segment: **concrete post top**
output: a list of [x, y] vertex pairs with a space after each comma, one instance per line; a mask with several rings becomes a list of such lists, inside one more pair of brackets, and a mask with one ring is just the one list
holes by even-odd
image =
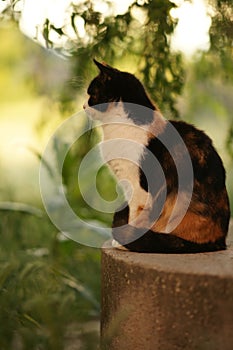
[[233, 278], [233, 221], [231, 222], [227, 242], [228, 250], [223, 251], [203, 253], [187, 254], [158, 254], [138, 253], [130, 252], [113, 248], [107, 248], [108, 244], [103, 249], [103, 254], [120, 265], [125, 264], [129, 266], [133, 269], [136, 267], [148, 270], [153, 270], [170, 273], [178, 273], [192, 275], [203, 275], [214, 276], [220, 278]]
[[106, 247], [102, 249], [102, 299], [101, 322], [101, 335], [102, 349], [111, 350], [125, 349], [130, 350], [216, 350], [233, 350], [233, 224], [231, 223], [227, 242], [228, 250], [206, 253], [184, 254], [152, 254], [129, 252], [125, 250], [110, 249]]

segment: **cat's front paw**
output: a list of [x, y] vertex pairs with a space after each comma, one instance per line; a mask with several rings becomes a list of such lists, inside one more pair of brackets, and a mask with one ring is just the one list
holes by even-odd
[[129, 224], [130, 224], [138, 228], [145, 227], [150, 227], [150, 214], [152, 210], [153, 205], [152, 198], [150, 194], [144, 191], [137, 195], [137, 196], [131, 204], [130, 207], [129, 220]]
[[112, 247], [120, 250], [124, 250], [128, 251], [128, 249], [124, 246], [119, 243], [114, 239], [112, 241]]

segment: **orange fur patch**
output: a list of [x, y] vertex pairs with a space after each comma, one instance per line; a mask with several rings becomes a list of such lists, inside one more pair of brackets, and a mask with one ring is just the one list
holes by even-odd
[[205, 206], [203, 203], [192, 201], [188, 210], [184, 217], [181, 221], [171, 232], [167, 232], [167, 226], [176, 202], [176, 196], [171, 196], [167, 198], [167, 199], [162, 212], [158, 220], [151, 229], [156, 232], [165, 232], [170, 233], [184, 239], [194, 242], [199, 243], [203, 243], [214, 242], [219, 238], [223, 237], [224, 233], [218, 223], [214, 222], [211, 217], [205, 217], [197, 213], [195, 213], [196, 211], [201, 212], [203, 211]]
[[211, 218], [198, 215], [191, 212], [188, 212], [185, 216], [181, 222], [172, 233], [177, 236], [184, 239], [194, 242], [199, 243], [203, 243], [214, 242], [222, 237], [223, 233], [221, 229]]
[[156, 222], [155, 225], [153, 225], [151, 229], [154, 231], [159, 232], [164, 232], [166, 231], [166, 227], [171, 216], [176, 200], [176, 196], [172, 196], [169, 196], [166, 201], [162, 212], [159, 218]]

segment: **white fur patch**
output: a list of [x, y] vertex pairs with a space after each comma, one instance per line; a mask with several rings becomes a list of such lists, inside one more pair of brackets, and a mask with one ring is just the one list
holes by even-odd
[[[89, 106], [85, 109], [90, 117], [95, 120], [100, 120], [103, 133], [103, 141], [100, 145], [103, 158], [108, 164], [111, 170], [120, 181], [124, 180], [123, 190], [130, 207], [129, 222], [135, 222], [136, 225], [142, 227], [147, 224], [148, 211], [151, 206], [151, 199], [148, 193], [141, 188], [139, 175], [140, 161], [143, 155], [145, 148], [148, 144], [150, 139], [163, 132], [167, 122], [158, 111], [154, 111], [154, 119], [151, 124], [142, 125], [138, 125], [133, 122], [124, 109], [124, 102], [113, 102], [109, 106], [106, 112], [100, 112]], [[134, 221], [138, 216], [139, 210], [145, 212], [140, 214], [140, 219]]]
[[[103, 137], [104, 141], [117, 140], [118, 144], [117, 146], [119, 153], [124, 155], [124, 158], [131, 160], [137, 164], [143, 154], [144, 148], [152, 137], [156, 137], [158, 134], [162, 133], [166, 125], [166, 121], [159, 112], [155, 111], [154, 114], [154, 119], [151, 124], [145, 125], [138, 125], [134, 123], [132, 119], [130, 119], [125, 111], [123, 102], [116, 103], [111, 103], [107, 111], [103, 113], [95, 110], [95, 109], [88, 107], [90, 114], [88, 114], [96, 120], [100, 120], [103, 131]], [[103, 148], [103, 157], [108, 159], [111, 153], [111, 142], [108, 147]]]

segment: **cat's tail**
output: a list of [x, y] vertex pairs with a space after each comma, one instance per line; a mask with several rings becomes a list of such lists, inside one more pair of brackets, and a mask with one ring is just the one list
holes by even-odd
[[[189, 241], [176, 236], [172, 234], [163, 233], [159, 233], [149, 230], [140, 237], [136, 234], [137, 239], [129, 243], [125, 243], [122, 235], [118, 235], [113, 238], [127, 249], [134, 252], [149, 253], [168, 253], [172, 254], [179, 253], [193, 253], [208, 252], [222, 250], [226, 249], [225, 239], [224, 237], [214, 242], [202, 243], [202, 244]], [[135, 230], [135, 228], [132, 229]]]

